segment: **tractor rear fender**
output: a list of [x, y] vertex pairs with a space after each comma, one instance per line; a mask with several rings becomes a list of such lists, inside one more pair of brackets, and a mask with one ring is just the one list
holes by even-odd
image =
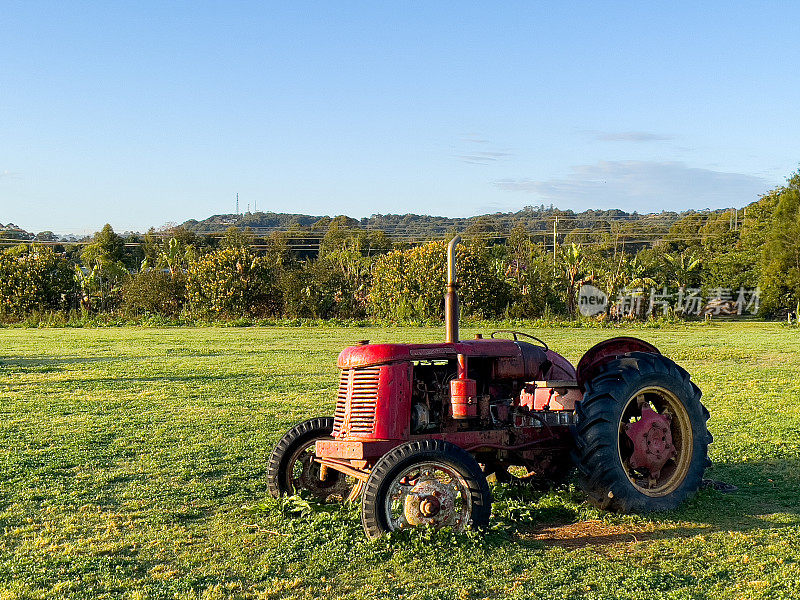
[[601, 342], [589, 349], [580, 360], [577, 367], [577, 381], [580, 388], [584, 392], [586, 382], [593, 378], [605, 364], [630, 352], [643, 352], [660, 355], [660, 351], [653, 345], [640, 339], [632, 337], [616, 337]]

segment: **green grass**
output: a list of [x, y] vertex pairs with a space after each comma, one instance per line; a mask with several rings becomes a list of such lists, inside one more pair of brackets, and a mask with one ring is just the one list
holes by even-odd
[[340, 348], [364, 337], [377, 341], [427, 341], [441, 338], [440, 329], [233, 328], [149, 329], [3, 329], [0, 338], [0, 598], [337, 598], [798, 598], [800, 590], [800, 330], [764, 323], [725, 323], [644, 330], [558, 329], [532, 331], [574, 361], [597, 340], [628, 333], [651, 341], [692, 373], [711, 412], [713, 477], [739, 486], [735, 495], [705, 489], [681, 511], [645, 517], [604, 514], [588, 506], [573, 486], [543, 494], [496, 487], [491, 533], [484, 537], [420, 531], [371, 542], [365, 541], [356, 508], [272, 501], [266, 497], [266, 457], [279, 436], [299, 419], [332, 413], [337, 378], [335, 359]]

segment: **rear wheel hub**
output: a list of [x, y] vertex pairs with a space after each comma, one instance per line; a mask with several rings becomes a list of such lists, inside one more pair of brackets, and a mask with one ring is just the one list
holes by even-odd
[[623, 411], [619, 427], [619, 455], [628, 479], [639, 492], [652, 497], [663, 497], [673, 492], [683, 483], [691, 463], [693, 452], [693, 434], [692, 425], [686, 408], [673, 391], [661, 386], [651, 386], [642, 389], [630, 397]]
[[649, 472], [651, 478], [658, 478], [661, 470], [665, 463], [675, 456], [677, 452], [673, 444], [670, 428], [672, 417], [668, 414], [659, 414], [646, 405], [642, 407], [640, 420], [627, 426], [626, 433], [633, 443], [634, 449], [633, 453], [629, 460], [630, 467], [634, 469], [646, 468]]

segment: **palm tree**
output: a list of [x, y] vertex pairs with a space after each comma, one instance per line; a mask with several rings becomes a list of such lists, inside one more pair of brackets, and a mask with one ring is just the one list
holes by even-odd
[[[641, 292], [647, 287], [651, 287], [656, 285], [656, 281], [646, 274], [646, 266], [641, 263], [637, 254], [626, 266], [626, 271], [624, 279], [627, 290], [637, 290]], [[638, 316], [643, 308], [640, 301], [642, 294], [640, 293], [636, 296], [637, 300], [631, 302], [630, 309], [627, 314], [634, 317]]]
[[696, 258], [690, 253], [682, 252], [678, 254], [665, 254], [664, 258], [667, 264], [668, 269], [673, 277], [669, 282], [674, 284], [679, 288], [684, 288], [688, 286], [690, 279], [690, 274], [700, 266], [701, 258]]
[[565, 273], [568, 281], [567, 302], [567, 307], [570, 318], [574, 318], [576, 313], [576, 300], [577, 286], [584, 281], [577, 281], [582, 269], [584, 260], [584, 256], [581, 245], [573, 243], [562, 251], [562, 259]]

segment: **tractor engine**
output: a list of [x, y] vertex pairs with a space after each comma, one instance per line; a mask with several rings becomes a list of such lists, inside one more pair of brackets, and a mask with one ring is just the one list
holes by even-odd
[[[518, 332], [494, 332], [493, 337], [432, 344], [371, 344], [365, 341], [342, 351], [337, 361], [341, 371], [331, 439], [316, 441], [317, 459], [333, 468], [367, 469], [390, 449], [413, 439], [439, 439], [453, 443], [481, 457], [485, 465], [525, 464], [533, 469], [538, 458], [547, 459], [567, 447], [574, 406], [581, 396], [572, 364], [538, 340], [522, 341]], [[518, 339], [502, 339], [494, 336], [507, 333]]]
[[[338, 358], [341, 371], [334, 422], [333, 436], [338, 439], [381, 440], [405, 440], [414, 435], [465, 431], [477, 427], [488, 429], [520, 426], [530, 411], [572, 411], [575, 398], [574, 370], [565, 359], [541, 346], [521, 341], [494, 339], [477, 339], [453, 344], [429, 344], [411, 345], [366, 343], [345, 349]], [[557, 391], [545, 382], [554, 375], [564, 386]], [[541, 419], [534, 419], [534, 426], [541, 426]], [[563, 417], [556, 424], [569, 424]]]

